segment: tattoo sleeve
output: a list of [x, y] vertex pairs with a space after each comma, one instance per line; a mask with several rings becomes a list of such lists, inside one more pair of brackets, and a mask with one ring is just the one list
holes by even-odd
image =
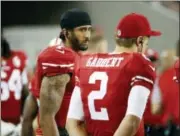
[[40, 95], [40, 125], [42, 129], [43, 132], [43, 136], [59, 136], [58, 131], [55, 120], [55, 116], [59, 109], [61, 105], [67, 83], [70, 81], [70, 77], [69, 74], [62, 74], [64, 75], [60, 75], [48, 77], [44, 77], [41, 84]]

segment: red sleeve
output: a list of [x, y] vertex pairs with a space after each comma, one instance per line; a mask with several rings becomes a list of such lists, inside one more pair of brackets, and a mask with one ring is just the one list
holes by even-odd
[[36, 80], [35, 86], [35, 90], [40, 91], [41, 82], [43, 77], [46, 76], [53, 76], [61, 74], [69, 73], [73, 73], [74, 71], [74, 61], [75, 57], [73, 51], [72, 51], [68, 49], [60, 49], [56, 48], [59, 46], [52, 46], [54, 47], [49, 47], [42, 51], [38, 57], [37, 63], [36, 66], [35, 76]]
[[131, 87], [135, 86], [136, 85], [140, 85], [145, 87], [149, 89], [150, 90], [152, 90], [156, 75], [155, 68], [151, 62], [148, 58], [145, 57], [147, 56], [138, 53], [134, 53], [132, 59], [131, 63], [128, 65], [128, 69], [131, 69], [132, 74], [131, 79]]
[[52, 76], [60, 74], [71, 73], [73, 73], [74, 67], [74, 53], [72, 51], [65, 49], [59, 49], [56, 47], [50, 47], [43, 53], [38, 57], [38, 66], [39, 68], [42, 72], [43, 76]]

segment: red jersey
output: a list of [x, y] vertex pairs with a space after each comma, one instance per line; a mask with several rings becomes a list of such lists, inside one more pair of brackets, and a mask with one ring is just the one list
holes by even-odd
[[21, 107], [22, 103], [21, 99], [22, 93], [22, 89], [24, 84], [27, 84], [27, 73], [25, 67], [26, 69], [27, 58], [24, 52], [18, 51], [12, 51], [11, 57], [7, 59], [2, 57], [1, 58], [1, 117], [3, 121], [10, 122], [15, 124], [19, 123], [21, 114]]
[[29, 83], [28, 87], [30, 91], [34, 97], [39, 98], [39, 89], [36, 88], [36, 78], [34, 74], [33, 76]]
[[45, 49], [40, 53], [38, 57], [35, 75], [36, 79], [34, 80], [36, 81], [35, 88], [33, 94], [38, 98], [39, 98], [41, 83], [42, 80], [44, 76], [53, 76], [61, 74], [65, 74], [67, 73], [72, 74], [71, 81], [67, 84], [66, 89], [62, 103], [60, 109], [56, 115], [56, 121], [58, 126], [60, 127], [64, 127], [65, 125], [67, 114], [68, 109], [72, 92], [72, 91], [74, 88], [75, 83], [74, 76], [74, 67], [75, 55], [74, 51], [69, 48], [64, 47], [61, 45], [57, 46], [55, 46], [49, 47]]
[[[120, 124], [122, 120], [125, 116], [127, 108], [129, 94], [132, 87], [138, 85], [144, 86], [150, 90], [152, 89], [155, 76], [154, 68], [151, 62], [147, 60], [145, 56], [138, 53], [131, 53], [133, 54], [125, 53], [120, 54], [98, 54], [90, 56], [86, 55], [81, 58], [79, 66], [79, 78], [80, 82], [79, 85], [81, 89], [81, 96], [83, 104], [84, 116], [88, 133], [93, 136], [112, 136], [115, 132]], [[144, 136], [144, 125], [145, 124], [141, 123], [139, 130], [135, 136]]]
[[32, 77], [32, 78], [29, 83], [28, 86], [29, 89], [32, 94], [36, 99], [38, 105], [39, 107], [39, 99], [37, 98], [40, 98], [36, 96], [39, 96], [39, 92], [36, 88], [36, 79], [35, 75], [33, 76]]
[[167, 69], [160, 77], [159, 83], [162, 94], [162, 100], [164, 113], [163, 118], [163, 124], [166, 125], [168, 120], [171, 118], [173, 118], [173, 122], [179, 124], [179, 117], [180, 119], [179, 112], [179, 94], [179, 84], [173, 81], [174, 73], [174, 67]]

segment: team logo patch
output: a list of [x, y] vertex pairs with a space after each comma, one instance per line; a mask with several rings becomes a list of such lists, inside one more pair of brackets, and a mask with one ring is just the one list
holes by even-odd
[[21, 62], [19, 58], [20, 57], [15, 56], [13, 59], [13, 62], [14, 66], [19, 67], [20, 67], [21, 63]]

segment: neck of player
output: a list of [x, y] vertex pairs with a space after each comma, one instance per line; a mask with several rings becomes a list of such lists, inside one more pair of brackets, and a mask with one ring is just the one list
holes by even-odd
[[123, 46], [116, 45], [116, 47], [114, 51], [112, 52], [115, 53], [124, 53], [122, 52], [128, 53], [137, 52], [137, 50], [136, 46], [133, 45], [132, 47], [128, 48], [127, 48]]

